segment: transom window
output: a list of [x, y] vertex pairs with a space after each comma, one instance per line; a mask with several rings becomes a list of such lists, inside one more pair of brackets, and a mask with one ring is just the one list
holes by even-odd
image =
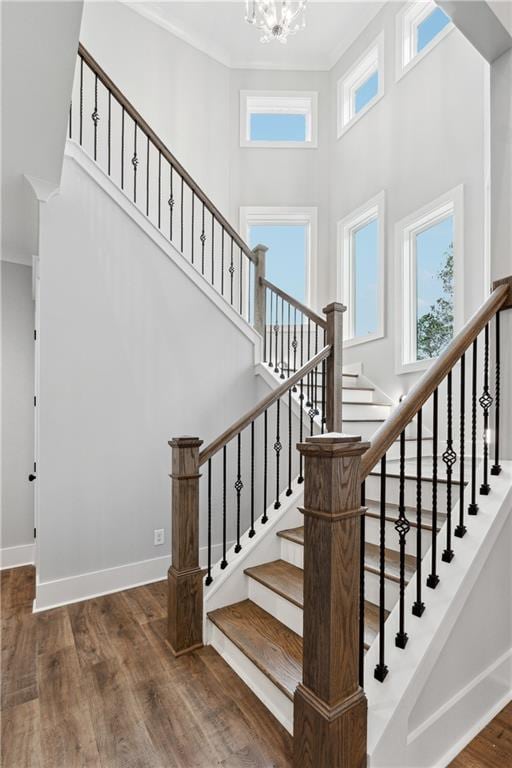
[[342, 135], [347, 129], [380, 99], [383, 94], [383, 34], [374, 43], [338, 83], [338, 136]]
[[340, 262], [339, 279], [339, 294], [347, 309], [344, 327], [344, 334], [347, 346], [383, 337], [383, 298], [384, 196], [381, 194], [339, 223], [339, 258]]
[[240, 146], [255, 147], [317, 147], [317, 94], [308, 92], [262, 92], [242, 91], [240, 103]]
[[446, 35], [453, 27], [449, 16], [431, 0], [424, 2], [415, 2], [405, 7], [397, 16], [397, 39], [401, 41], [401, 45], [397, 45], [397, 76], [399, 77], [406, 72]]
[[398, 225], [399, 259], [399, 267], [402, 277], [402, 298], [398, 326], [402, 340], [402, 370], [425, 367], [425, 363], [437, 357], [453, 338], [456, 323], [460, 318], [461, 312], [459, 292], [455, 292], [455, 263], [461, 259], [462, 242], [460, 221], [462, 214], [462, 191], [459, 187], [447, 196]]

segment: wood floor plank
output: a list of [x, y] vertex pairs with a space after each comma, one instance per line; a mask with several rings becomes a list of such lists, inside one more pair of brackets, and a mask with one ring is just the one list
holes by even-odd
[[18, 705], [37, 698], [38, 692], [36, 663], [37, 641], [35, 623], [32, 616], [23, 613], [22, 615], [13, 617], [13, 625], [14, 631], [10, 633], [10, 646], [2, 651], [2, 695], [1, 706], [2, 710], [8, 707]]
[[133, 589], [124, 591], [121, 595], [121, 599], [126, 603], [128, 610], [140, 625], [158, 619], [167, 617], [167, 604], [162, 604], [147, 586], [143, 586]]
[[35, 699], [7, 709], [2, 712], [1, 723], [0, 764], [6, 768], [42, 768], [40, 748], [39, 702]]
[[510, 768], [512, 764], [512, 702], [510, 702], [470, 743], [450, 764], [450, 768]]
[[70, 647], [74, 647], [74, 638], [68, 611], [65, 607], [39, 613], [36, 620], [37, 630], [37, 650], [38, 654], [54, 653], [64, 648]]

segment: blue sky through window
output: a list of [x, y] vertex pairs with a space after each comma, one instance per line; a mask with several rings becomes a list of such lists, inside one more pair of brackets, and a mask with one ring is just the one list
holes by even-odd
[[261, 243], [269, 248], [266, 257], [266, 275], [267, 279], [301, 302], [305, 304], [306, 292], [307, 225], [250, 225], [249, 241], [252, 248]]
[[293, 141], [302, 142], [306, 140], [306, 116], [302, 114], [271, 113], [267, 114], [261, 113], [252, 113], [250, 116], [250, 139], [254, 141]]
[[437, 299], [444, 297], [443, 285], [438, 276], [439, 271], [445, 264], [447, 251], [453, 242], [453, 216], [449, 216], [416, 235], [416, 266], [417, 288], [417, 315], [418, 319], [428, 312]]
[[354, 231], [353, 236], [354, 305], [354, 337], [360, 337], [376, 332], [378, 327], [378, 281], [379, 277], [378, 248], [378, 219], [376, 218]]
[[372, 100], [378, 94], [379, 78], [378, 71], [375, 71], [355, 92], [355, 102], [354, 106], [356, 114]]
[[417, 31], [417, 51], [419, 52], [429, 44], [444, 28], [451, 20], [441, 8], [437, 7], [422, 21], [418, 24]]

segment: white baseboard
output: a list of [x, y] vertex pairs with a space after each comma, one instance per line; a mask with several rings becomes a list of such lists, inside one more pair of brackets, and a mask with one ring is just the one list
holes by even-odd
[[18, 567], [28, 565], [33, 565], [35, 560], [35, 543], [22, 545], [12, 547], [8, 547], [0, 549], [0, 570]]
[[[162, 580], [166, 578], [171, 559], [170, 553], [163, 556], [142, 561], [130, 563], [115, 567], [76, 575], [60, 579], [42, 582], [36, 577], [36, 597], [33, 607], [34, 612], [38, 612], [112, 593]], [[212, 547], [212, 559], [214, 563], [222, 554], [222, 544], [217, 544]], [[200, 565], [205, 568], [207, 561], [207, 548], [203, 546], [200, 550]], [[233, 542], [228, 542], [227, 547], [231, 546]]]

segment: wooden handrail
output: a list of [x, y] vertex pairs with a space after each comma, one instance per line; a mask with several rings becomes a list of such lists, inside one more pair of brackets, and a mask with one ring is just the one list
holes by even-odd
[[262, 277], [260, 280], [260, 284], [268, 288], [298, 310], [315, 323], [324, 329], [328, 328], [326, 320], [305, 305], [300, 302], [266, 279]]
[[363, 456], [361, 461], [360, 476], [361, 482], [366, 478], [388, 449], [410, 422], [468, 348], [481, 331], [506, 301], [509, 290], [508, 283], [497, 287], [483, 304], [468, 321], [439, 357], [419, 380], [376, 433], [369, 448]]
[[155, 147], [183, 179], [188, 186], [205, 205], [222, 227], [237, 244], [243, 252], [254, 264], [257, 260], [253, 252], [205, 193], [161, 140], [131, 103], [110, 78], [83, 45], [79, 43], [79, 55], [96, 75], [124, 109], [152, 142]]
[[327, 345], [295, 373], [263, 399], [252, 409], [238, 420], [223, 433], [199, 453], [199, 464], [202, 465], [206, 462], [222, 448], [248, 426], [253, 421], [284, 394], [294, 386], [321, 362], [328, 357], [331, 351], [331, 346]]

